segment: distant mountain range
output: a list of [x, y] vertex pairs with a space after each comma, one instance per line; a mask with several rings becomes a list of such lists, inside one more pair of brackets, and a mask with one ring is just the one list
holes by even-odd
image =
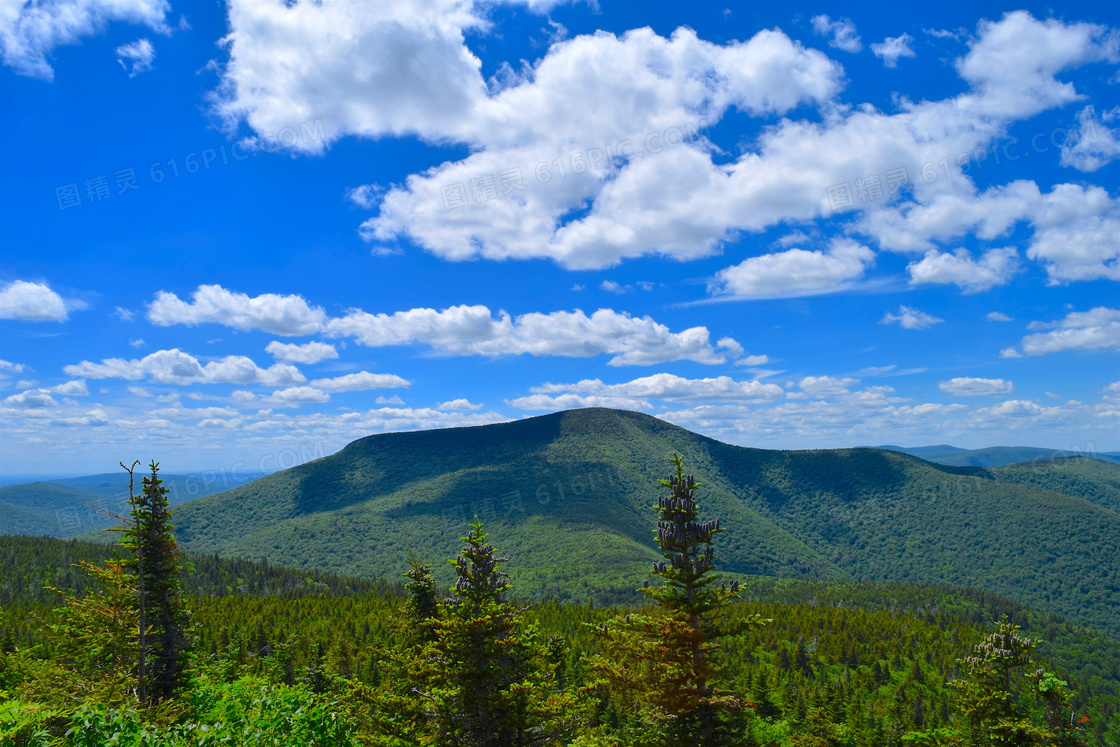
[[1034, 447], [1008, 447], [1000, 446], [970, 450], [943, 444], [939, 445], [907, 448], [893, 445], [886, 445], [875, 447], [910, 454], [932, 462], [955, 466], [997, 467], [1039, 460], [1051, 460], [1086, 456], [1120, 464], [1120, 452], [1098, 452], [1090, 451], [1082, 452]]
[[982, 588], [1120, 634], [1120, 465], [1083, 457], [992, 468], [938, 465], [898, 451], [868, 448], [802, 451], [763, 450], [727, 445], [640, 413], [591, 407], [489, 426], [375, 435], [355, 441], [338, 453], [176, 507], [176, 534], [186, 549], [371, 578], [399, 579], [410, 548], [434, 564], [440, 584], [450, 583], [450, 569], [442, 562], [456, 553], [469, 518], [478, 515], [505, 556], [518, 592], [529, 597], [604, 602], [633, 600], [634, 588], [658, 556], [653, 541], [657, 479], [669, 475], [669, 456], [677, 451], [703, 486], [699, 494], [704, 519], [719, 517], [726, 531], [718, 536], [717, 556], [721, 570], [732, 573], [855, 581], [956, 584]]
[[[112, 525], [116, 521], [97, 510], [94, 506], [122, 515], [127, 514], [128, 476], [122, 471], [70, 478], [59, 478], [0, 487], [0, 534], [46, 535], [65, 538]], [[242, 485], [265, 474], [261, 472], [229, 472], [208, 471], [189, 474], [161, 474], [172, 505]], [[147, 473], [137, 467], [134, 489], [138, 493], [142, 490], [141, 477]]]
[[[641, 413], [592, 407], [488, 426], [373, 435], [354, 442], [335, 454], [176, 506], [173, 519], [180, 542], [192, 552], [268, 560], [277, 564], [371, 578], [399, 579], [410, 548], [434, 564], [440, 584], [451, 581], [442, 560], [455, 554], [470, 517], [482, 517], [495, 544], [512, 560], [508, 568], [520, 594], [571, 600], [628, 601], [657, 554], [653, 540], [658, 479], [669, 475], [669, 456], [677, 451], [703, 486], [699, 494], [704, 518], [721, 518], [717, 549], [720, 568], [729, 573], [855, 581], [956, 584], [980, 588], [1120, 634], [1120, 464], [1082, 457], [1049, 459], [1052, 450], [1029, 450], [1027, 463], [997, 467], [940, 465], [892, 448], [780, 451], [727, 445]], [[91, 529], [82, 498], [121, 490], [121, 474], [0, 489], [0, 533], [71, 534]], [[174, 499], [190, 498], [185, 475], [167, 476]], [[57, 532], [76, 506], [82, 525]], [[104, 532], [90, 532], [85, 538], [112, 541]], [[958, 455], [979, 453], [929, 446]]]

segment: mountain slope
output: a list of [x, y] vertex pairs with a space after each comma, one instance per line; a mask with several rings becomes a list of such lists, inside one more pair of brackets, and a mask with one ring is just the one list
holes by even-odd
[[[966, 584], [985, 588], [1117, 633], [1120, 586], [1114, 558], [1120, 557], [1120, 515], [1083, 499], [1039, 487], [1000, 480], [978, 468], [939, 466], [908, 455], [884, 450], [773, 451], [726, 445], [640, 413], [586, 408], [491, 426], [369, 436], [336, 454], [179, 507], [174, 514], [179, 538], [188, 550], [267, 559], [275, 563], [371, 577], [398, 578], [410, 547], [429, 560], [453, 556], [469, 517], [479, 514], [510, 562], [512, 580], [528, 596], [627, 601], [657, 555], [652, 539], [657, 478], [668, 475], [670, 453], [679, 452], [704, 486], [699, 493], [703, 516], [720, 517], [726, 530], [716, 542], [720, 569], [734, 573], [833, 579]], [[436, 565], [443, 584], [450, 570]]]
[[[0, 535], [13, 534], [45, 535], [66, 538], [108, 526], [115, 521], [99, 513], [88, 503], [122, 515], [128, 512], [128, 476], [122, 471], [117, 472], [11, 485], [0, 487]], [[241, 473], [230, 475], [223, 471], [194, 474], [161, 474], [171, 505], [176, 505], [200, 496], [209, 495], [256, 478], [262, 473]], [[142, 490], [141, 479], [143, 471], [138, 468], [134, 489], [138, 493]]]
[[[667, 475], [668, 455], [681, 450], [701, 475], [701, 437], [647, 416], [603, 410], [589, 410], [498, 425], [373, 436], [354, 442], [335, 455], [270, 476], [233, 491], [193, 501], [176, 511], [177, 534], [190, 550], [266, 557], [275, 562], [371, 576], [397, 576], [409, 547], [428, 558], [452, 556], [469, 518], [479, 514], [513, 560], [512, 567], [525, 593], [608, 599], [628, 598], [649, 563], [660, 558], [653, 548], [650, 505], [656, 496], [656, 479]], [[722, 567], [742, 573], [847, 578], [822, 555], [742, 504], [733, 493], [723, 487], [705, 492], [705, 508], [720, 516], [737, 546], [725, 546]]]
[[906, 453], [929, 461], [951, 466], [971, 466], [991, 468], [1041, 460], [1051, 460], [1086, 456], [1113, 463], [1120, 463], [1120, 454], [1111, 452], [1085, 453], [1037, 447], [1010, 447], [1000, 446], [969, 450], [947, 445], [941, 445], [921, 447], [903, 447], [891, 445], [885, 445], [878, 448]]
[[[878, 450], [791, 452], [757, 461], [734, 447], [723, 446], [722, 472], [747, 489], [743, 494], [748, 503], [783, 528], [833, 558], [837, 566], [859, 580], [916, 583], [948, 582], [979, 587], [1100, 624], [1116, 627], [1115, 611], [1120, 603], [1120, 579], [1115, 558], [1120, 557], [1120, 515], [1076, 497], [1034, 487], [967, 474], [953, 475], [931, 470], [915, 459], [909, 464], [887, 458]], [[752, 473], [767, 477], [761, 484], [750, 485]]]
[[1032, 485], [1081, 498], [1120, 514], [1120, 465], [1089, 458], [1070, 458], [1020, 464], [991, 470], [991, 475], [998, 480], [1026, 485]]

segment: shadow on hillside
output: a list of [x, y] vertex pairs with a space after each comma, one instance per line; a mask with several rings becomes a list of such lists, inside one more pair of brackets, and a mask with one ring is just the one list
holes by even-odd
[[541, 418], [495, 425], [373, 435], [353, 442], [335, 455], [295, 468], [297, 484], [295, 500], [299, 514], [334, 510], [398, 492], [410, 484], [432, 479], [449, 473], [509, 463], [528, 456], [547, 446], [560, 432], [560, 418]]
[[444, 486], [440, 495], [433, 500], [416, 500], [382, 513], [386, 519], [411, 519], [421, 517], [437, 517], [449, 525], [464, 529], [476, 515], [488, 525], [499, 524], [516, 525], [534, 516], [546, 516], [559, 525], [592, 525], [601, 526], [643, 543], [649, 540], [651, 514], [638, 517], [631, 495], [637, 488], [620, 476], [613, 466], [604, 462], [549, 462], [534, 452], [503, 469], [495, 469], [490, 465], [455, 475], [453, 483]]

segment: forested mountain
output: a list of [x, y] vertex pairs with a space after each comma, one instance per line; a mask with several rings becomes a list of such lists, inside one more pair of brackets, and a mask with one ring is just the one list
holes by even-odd
[[[983, 588], [1118, 634], [1120, 601], [1120, 515], [1111, 509], [1119, 467], [1100, 463], [1084, 469], [1077, 459], [1006, 471], [937, 465], [906, 454], [876, 449], [776, 451], [726, 445], [640, 413], [592, 408], [487, 426], [377, 435], [358, 440], [335, 454], [178, 507], [174, 518], [180, 543], [193, 552], [268, 559], [274, 563], [372, 578], [398, 578], [401, 558], [412, 548], [425, 558], [452, 555], [470, 517], [477, 515], [502, 539], [503, 549], [515, 559], [508, 569], [519, 593], [528, 597], [607, 602], [634, 602], [633, 583], [658, 556], [650, 539], [649, 507], [658, 494], [654, 486], [671, 453], [679, 452], [704, 484], [704, 509], [722, 518], [721, 569], [729, 573], [858, 581], [961, 584]], [[450, 582], [450, 569], [436, 567], [439, 583]]]
[[1013, 465], [992, 470], [992, 474], [997, 480], [1027, 485], [1031, 485], [1082, 498], [1112, 511], [1120, 513], [1120, 467], [1106, 462], [1089, 458], [1060, 459]]
[[879, 448], [907, 453], [936, 463], [954, 466], [998, 467], [1041, 460], [1056, 460], [1081, 457], [1089, 457], [1112, 463], [1120, 463], [1120, 453], [1112, 452], [1095, 452], [1090, 449], [1086, 451], [1065, 450], [1035, 447], [1011, 447], [999, 446], [970, 450], [943, 444], [923, 447], [903, 447], [891, 445], [884, 445]]
[[[97, 510], [94, 506], [120, 514], [127, 513], [128, 475], [122, 471], [18, 484], [0, 487], [0, 534], [44, 535], [67, 538], [111, 525], [113, 521]], [[210, 471], [196, 474], [169, 474], [164, 478], [170, 504], [176, 504], [245, 484], [264, 473], [241, 471], [237, 473]], [[140, 490], [138, 481], [134, 489]]]

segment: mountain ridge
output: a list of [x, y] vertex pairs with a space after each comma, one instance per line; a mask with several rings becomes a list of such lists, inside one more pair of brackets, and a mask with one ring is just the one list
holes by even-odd
[[1090, 448], [1082, 451], [1021, 446], [996, 446], [977, 449], [965, 449], [945, 444], [920, 447], [904, 447], [893, 445], [869, 447], [907, 453], [937, 463], [952, 466], [1000, 467], [1022, 463], [1045, 460], [1077, 458], [1092, 458], [1107, 462], [1120, 464], [1120, 453], [1112, 452], [1095, 452]]
[[[1116, 632], [1120, 592], [1113, 560], [1120, 555], [1120, 514], [1108, 507], [1113, 496], [1099, 474], [1075, 474], [1081, 459], [1035, 466], [1055, 487], [1090, 486], [1096, 492], [1081, 498], [992, 469], [938, 465], [904, 453], [867, 448], [799, 451], [758, 449], [725, 444], [641, 413], [589, 407], [494, 425], [375, 435], [356, 440], [337, 453], [177, 507], [174, 520], [181, 543], [190, 551], [256, 558], [294, 567], [375, 578], [397, 578], [410, 548], [427, 559], [452, 556], [469, 520], [477, 514], [509, 557], [511, 578], [527, 596], [626, 603], [658, 554], [652, 540], [657, 479], [669, 475], [668, 457], [676, 451], [704, 487], [698, 492], [703, 517], [720, 517], [723, 528], [716, 546], [720, 569], [730, 574], [883, 582], [944, 583], [976, 586]], [[1120, 478], [1120, 467], [1095, 461], [1108, 479]], [[436, 566], [441, 584], [450, 570]]]

